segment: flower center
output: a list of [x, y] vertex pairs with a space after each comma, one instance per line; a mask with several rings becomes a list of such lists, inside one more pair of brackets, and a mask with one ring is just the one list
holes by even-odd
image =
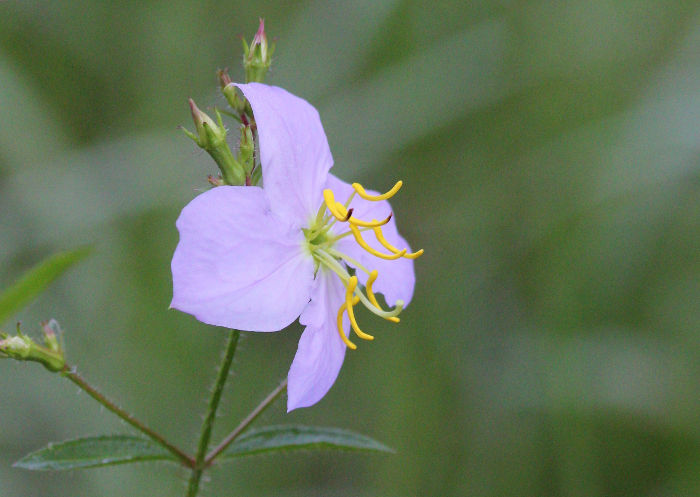
[[[357, 346], [347, 338], [343, 329], [343, 314], [347, 313], [352, 329], [358, 337], [367, 340], [374, 340], [373, 336], [363, 332], [358, 326], [354, 312], [354, 306], [361, 302], [371, 312], [385, 319], [397, 323], [404, 304], [400, 299], [393, 309], [386, 310], [382, 308], [372, 290], [372, 286], [378, 277], [378, 271], [369, 269], [352, 257], [335, 249], [334, 245], [338, 240], [351, 235], [359, 245], [373, 256], [388, 260], [403, 258], [415, 259], [424, 253], [422, 249], [413, 253], [408, 253], [406, 249], [398, 249], [386, 240], [381, 228], [390, 221], [392, 214], [382, 220], [364, 221], [353, 216], [353, 209], [348, 207], [356, 194], [367, 201], [375, 202], [392, 198], [402, 186], [402, 181], [398, 181], [388, 192], [380, 195], [369, 195], [359, 183], [353, 183], [353, 192], [344, 204], [336, 201], [332, 190], [327, 189], [322, 192], [324, 200], [309, 228], [304, 230], [308, 250], [315, 260], [317, 269], [321, 265], [337, 274], [346, 287], [345, 299], [337, 313], [337, 326], [341, 338], [348, 348], [355, 350]], [[388, 253], [377, 250], [364, 241], [362, 232], [372, 231], [379, 244], [386, 249]], [[350, 275], [346, 263], [355, 268], [356, 272], [363, 272], [367, 274], [366, 285], [362, 288], [356, 274]], [[337, 223], [345, 224], [349, 230], [336, 235], [330, 232], [331, 227]]]

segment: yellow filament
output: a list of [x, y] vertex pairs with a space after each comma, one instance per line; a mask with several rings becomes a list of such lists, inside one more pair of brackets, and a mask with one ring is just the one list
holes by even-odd
[[349, 226], [357, 243], [363, 248], [373, 255], [380, 258], [388, 260], [395, 260], [405, 255], [406, 251], [405, 249], [396, 253], [390, 254], [385, 254], [378, 251], [373, 248], [366, 243], [363, 238], [358, 228], [351, 224]]
[[[340, 336], [345, 345], [352, 350], [356, 350], [357, 346], [348, 339], [344, 332], [343, 327], [343, 313], [347, 307], [347, 303], [343, 303], [338, 312], [337, 317], [337, 325]], [[355, 305], [360, 301], [359, 297], [354, 297], [351, 304]]]
[[358, 183], [353, 183], [352, 185], [355, 190], [360, 197], [366, 200], [373, 201], [377, 201], [384, 200], [388, 199], [392, 197], [398, 192], [402, 185], [402, 181], [400, 179], [389, 191], [383, 194], [377, 195], [371, 195], [367, 194], [364, 188]]
[[345, 303], [348, 317], [350, 321], [352, 328], [357, 336], [362, 339], [369, 340], [373, 340], [374, 337], [365, 333], [360, 330], [355, 318], [353, 308], [353, 295], [358, 283], [358, 279], [357, 276], [352, 276], [348, 282], [346, 290]]
[[337, 220], [342, 221], [346, 221], [347, 215], [347, 211], [341, 212], [337, 211], [337, 206], [342, 206], [343, 205], [336, 202], [332, 190], [328, 189], [324, 189], [323, 194], [324, 201], [329, 211]]
[[[373, 231], [379, 243], [392, 252], [397, 253], [402, 252], [395, 247], [387, 241], [379, 227], [374, 227]], [[420, 249], [419, 251], [412, 253], [406, 253], [402, 256], [409, 259], [415, 259], [419, 257], [423, 254], [424, 250]], [[403, 251], [405, 252], [405, 248]]]
[[[378, 275], [378, 270], [373, 270], [369, 275], [367, 282], [365, 286], [366, 292], [368, 297], [371, 302], [376, 308], [381, 309], [381, 307], [378, 302], [372, 290], [372, 286], [373, 282], [377, 279]], [[397, 317], [386, 317], [384, 319], [397, 323], [401, 320]]]
[[[390, 311], [386, 311], [376, 308], [362, 292], [358, 292], [356, 295], [365, 307], [377, 316], [384, 318], [397, 316], [403, 311], [404, 302], [400, 299], [396, 301], [394, 309]], [[323, 264], [338, 275], [343, 282], [347, 282], [350, 277], [347, 272], [333, 256], [322, 250], [318, 250], [316, 253]]]

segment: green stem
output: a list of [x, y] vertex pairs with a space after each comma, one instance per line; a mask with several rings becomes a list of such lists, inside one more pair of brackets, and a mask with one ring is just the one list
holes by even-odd
[[177, 457], [186, 467], [194, 467], [195, 460], [180, 449], [168, 441], [162, 436], [145, 425], [131, 414], [119, 407], [93, 387], [72, 368], [65, 365], [61, 372], [63, 376], [67, 378], [79, 387], [108, 410], [113, 413], [136, 429], [143, 433]]
[[254, 422], [261, 413], [274, 402], [287, 387], [288, 380], [285, 378], [253, 411], [218, 445], [208, 454], [204, 462], [205, 467], [210, 466], [219, 455], [246, 429], [250, 424]]
[[240, 334], [239, 330], [231, 330], [228, 341], [224, 357], [219, 369], [216, 381], [213, 388], [206, 416], [202, 425], [198, 447], [188, 486], [187, 497], [196, 497], [203, 472], [206, 467], [205, 458], [209, 443], [217, 411], [223, 391], [224, 385], [228, 377]]

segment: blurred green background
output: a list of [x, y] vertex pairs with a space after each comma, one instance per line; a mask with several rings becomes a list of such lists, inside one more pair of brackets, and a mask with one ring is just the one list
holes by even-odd
[[[398, 450], [396, 455], [309, 453], [252, 458], [216, 468], [204, 490], [207, 496], [700, 496], [700, 6], [697, 1], [664, 0], [416, 1], [411, 0], [208, 2], [178, 0], [102, 2], [0, 1], [0, 289], [48, 254], [92, 242], [97, 251], [19, 315], [26, 331], [38, 334], [38, 321], [54, 316], [66, 328], [69, 357], [93, 383], [182, 446], [193, 448], [225, 333], [168, 308], [171, 296], [170, 260], [177, 241], [174, 219], [217, 168], [175, 126], [191, 126], [186, 99], [192, 96], [202, 108], [225, 105], [216, 90], [215, 68], [228, 66], [234, 79], [241, 78], [239, 33], [251, 38], [264, 15], [268, 33], [279, 38], [269, 81], [308, 99], [320, 110], [340, 178], [383, 190], [402, 178], [406, 187], [392, 202], [404, 236], [427, 253], [416, 262], [418, 289], [398, 328], [363, 317], [378, 339], [348, 355], [336, 385], [319, 405], [287, 414], [279, 401], [257, 424], [300, 423], [344, 427], [368, 434]], [[183, 496], [187, 473], [169, 465], [135, 465], [68, 473], [34, 473], [10, 467], [19, 457], [50, 442], [79, 436], [131, 431], [66, 381], [36, 365], [0, 362], [0, 496]], [[301, 329], [297, 324], [279, 334], [244, 334], [215, 437], [222, 436], [287, 374]]]

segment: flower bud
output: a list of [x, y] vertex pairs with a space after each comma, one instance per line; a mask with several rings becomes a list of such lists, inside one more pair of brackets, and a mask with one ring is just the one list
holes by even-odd
[[266, 74], [271, 64], [273, 51], [275, 47], [274, 43], [269, 45], [264, 29], [264, 21], [261, 17], [258, 31], [256, 33], [249, 47], [245, 41], [246, 40], [242, 40], [243, 45], [244, 57], [243, 63], [246, 75], [246, 82], [263, 82]]
[[226, 131], [219, 116], [220, 125], [218, 125], [205, 113], [198, 108], [193, 100], [190, 97], [189, 104], [197, 135], [185, 131], [200, 147], [206, 150], [218, 147], [221, 143], [225, 143]]
[[44, 337], [44, 343], [49, 350], [60, 353], [62, 352], [62, 347], [59, 340], [62, 335], [61, 329], [58, 323], [55, 319], [52, 319], [47, 322], [42, 322], [41, 324]]
[[20, 332], [18, 335], [9, 337], [5, 334], [1, 335], [5, 337], [0, 342], [0, 357], [4, 357], [22, 361], [32, 361], [40, 363], [49, 370], [54, 372], [61, 371], [65, 365], [65, 359], [62, 351], [56, 340], [55, 334], [52, 329], [48, 334], [45, 329], [45, 335], [47, 347], [44, 347], [37, 344], [30, 338]]
[[216, 122], [198, 108], [192, 99], [188, 99], [197, 135], [183, 128], [183, 132], [194, 141], [200, 147], [207, 151], [217, 164], [221, 172], [224, 182], [229, 185], [241, 185], [245, 184], [245, 173], [242, 167], [235, 159], [226, 141], [226, 131], [220, 112], [216, 111], [218, 123]]
[[221, 91], [231, 108], [238, 114], [244, 113], [246, 109], [246, 100], [239, 95], [231, 79], [226, 70], [219, 70], [217, 73], [219, 80]]

